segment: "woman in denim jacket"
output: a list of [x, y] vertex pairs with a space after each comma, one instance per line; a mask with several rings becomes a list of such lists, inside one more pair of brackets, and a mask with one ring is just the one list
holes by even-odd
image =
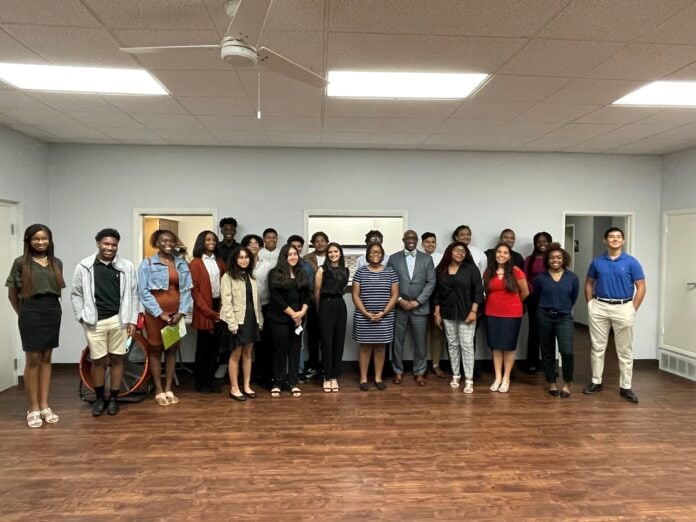
[[145, 309], [145, 319], [147, 338], [150, 345], [148, 353], [150, 370], [156, 393], [155, 399], [159, 405], [165, 406], [178, 403], [179, 399], [171, 391], [175, 368], [178, 343], [165, 350], [165, 383], [163, 389], [161, 381], [161, 357], [164, 350], [161, 332], [162, 328], [178, 324], [192, 310], [192, 300], [191, 289], [193, 285], [189, 268], [185, 260], [176, 256], [175, 247], [178, 241], [174, 233], [160, 229], [151, 234], [150, 244], [159, 251], [151, 257], [143, 260], [138, 268], [138, 291], [140, 300]]

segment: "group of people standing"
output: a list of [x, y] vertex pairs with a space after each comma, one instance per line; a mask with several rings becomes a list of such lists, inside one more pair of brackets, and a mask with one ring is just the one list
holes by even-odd
[[[202, 393], [220, 392], [215, 376], [223, 354], [227, 354], [231, 399], [242, 402], [257, 396], [251, 386], [253, 365], [257, 382], [267, 382], [272, 398], [286, 390], [300, 398], [300, 372], [315, 372], [321, 355], [324, 393], [338, 392], [348, 313], [344, 299], [350, 277], [342, 247], [320, 231], [310, 238], [315, 251], [303, 257], [304, 238], [293, 234], [280, 249], [274, 228], [235, 241], [237, 221], [230, 217], [220, 221], [222, 240], [211, 230], [202, 231], [196, 239], [190, 264], [176, 253], [177, 236], [169, 230], [156, 230], [149, 239], [156, 252], [143, 260], [137, 268], [117, 254], [120, 235], [115, 229], [102, 229], [95, 237], [97, 252], [80, 261], [73, 274], [71, 297], [75, 315], [85, 331], [92, 361], [92, 379], [96, 394], [92, 415], [117, 414], [124, 355], [139, 322], [139, 307], [143, 307], [149, 362], [157, 405], [170, 406], [180, 402], [172, 389], [178, 343], [166, 347], [161, 332], [178, 325], [188, 314], [197, 333], [195, 364], [196, 390]], [[568, 398], [573, 377], [573, 307], [580, 291], [578, 277], [569, 269], [570, 255], [544, 231], [534, 235], [534, 251], [526, 259], [513, 250], [516, 234], [510, 229], [501, 231], [499, 244], [485, 252], [471, 245], [471, 229], [463, 224], [454, 230], [451, 243], [439, 255], [434, 232], [421, 235], [423, 251], [417, 249], [419, 236], [411, 229], [403, 234], [404, 249], [387, 256], [382, 245], [383, 235], [376, 229], [365, 234], [366, 254], [358, 259], [350, 290], [355, 306], [352, 337], [359, 345], [360, 390], [369, 391], [368, 370], [373, 359], [375, 388], [385, 390], [383, 374], [389, 344], [392, 348], [393, 384], [401, 384], [404, 375], [403, 352], [406, 339], [410, 334], [414, 346], [413, 373], [418, 386], [426, 385], [428, 337], [431, 341], [433, 373], [442, 378], [439, 330], [444, 332], [452, 373], [450, 387], [459, 389], [464, 372], [464, 393], [473, 393], [476, 328], [483, 323], [495, 373], [490, 391], [508, 393], [523, 313], [529, 313], [528, 371], [537, 370], [540, 348], [550, 395]], [[29, 402], [27, 426], [34, 428], [60, 420], [48, 405], [52, 349], [57, 347], [61, 315], [59, 299], [64, 284], [61, 261], [55, 257], [51, 229], [37, 224], [25, 229], [23, 256], [16, 259], [6, 283], [10, 301], [18, 316], [23, 349], [27, 353], [24, 380]], [[632, 402], [639, 402], [632, 388], [632, 320], [645, 295], [645, 277], [638, 260], [623, 252], [623, 231], [613, 226], [604, 234], [608, 252], [592, 261], [584, 287], [590, 318], [592, 382], [583, 392], [601, 392], [604, 357], [609, 331], [614, 330], [621, 372], [620, 395]], [[560, 390], [556, 382], [555, 345], [561, 354], [563, 382]], [[104, 388], [106, 362], [111, 366], [111, 384], [108, 397]], [[305, 330], [309, 357], [305, 368], [301, 348]], [[161, 378], [163, 353], [165, 376]]]

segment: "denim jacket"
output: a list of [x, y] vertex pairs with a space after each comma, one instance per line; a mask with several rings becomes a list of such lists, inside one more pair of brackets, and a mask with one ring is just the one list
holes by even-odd
[[[155, 317], [159, 317], [163, 312], [152, 293], [153, 290], [168, 290], [169, 284], [168, 266], [160, 262], [158, 252], [151, 257], [143, 260], [138, 269], [138, 294], [141, 302], [148, 313]], [[179, 288], [180, 296], [178, 312], [190, 316], [193, 304], [191, 291], [193, 284], [188, 264], [181, 258], [175, 256], [175, 268], [179, 276]]]

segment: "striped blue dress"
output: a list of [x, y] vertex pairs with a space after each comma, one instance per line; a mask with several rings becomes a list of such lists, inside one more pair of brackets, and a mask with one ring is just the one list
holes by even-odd
[[[372, 313], [383, 311], [390, 299], [392, 283], [398, 283], [398, 277], [395, 271], [390, 267], [386, 267], [380, 272], [373, 272], [366, 266], [361, 266], [355, 273], [353, 281], [360, 284], [360, 298], [366, 310]], [[353, 340], [359, 343], [370, 344], [392, 343], [394, 336], [394, 320], [395, 314], [394, 309], [379, 322], [371, 322], [356, 309], [353, 318]]]

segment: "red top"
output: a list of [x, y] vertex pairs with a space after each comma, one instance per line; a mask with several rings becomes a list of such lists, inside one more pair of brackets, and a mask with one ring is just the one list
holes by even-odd
[[[496, 276], [490, 280], [487, 290], [487, 296], [485, 306], [485, 315], [499, 317], [522, 317], [523, 313], [523, 305], [518, 292], [509, 292], [506, 288], [504, 280], [500, 279]], [[525, 273], [517, 267], [513, 267], [513, 276], [517, 281], [525, 279]]]

